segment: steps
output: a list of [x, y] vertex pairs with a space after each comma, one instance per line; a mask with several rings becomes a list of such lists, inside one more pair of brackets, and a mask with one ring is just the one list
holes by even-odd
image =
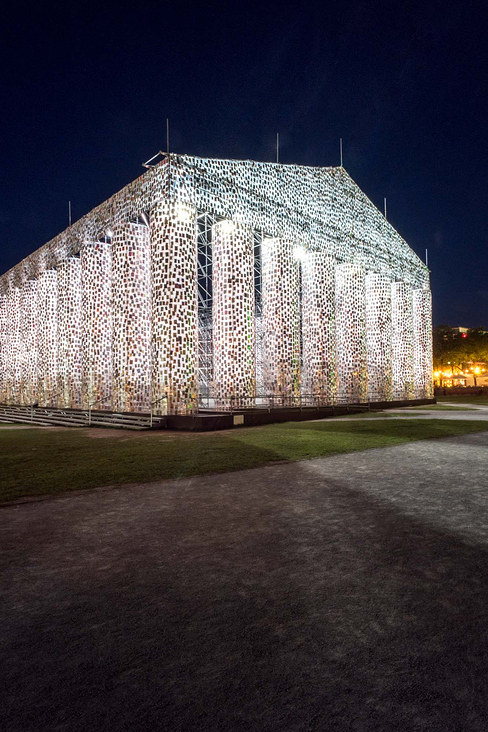
[[250, 409], [237, 412], [219, 412], [202, 408], [198, 413], [186, 415], [153, 416], [152, 423], [150, 413], [120, 413], [101, 410], [93, 410], [90, 416], [87, 410], [21, 406], [0, 404], [0, 422], [12, 422], [39, 426], [88, 427], [103, 427], [136, 430], [163, 429], [193, 431], [204, 431], [220, 429], [230, 429], [237, 426], [249, 426], [290, 421], [300, 421], [338, 416], [370, 410], [374, 411], [415, 405], [434, 404], [436, 399], [425, 399], [384, 402], [374, 402], [362, 404], [341, 404], [319, 407], [264, 409]]
[[157, 429], [165, 426], [165, 418], [158, 416], [153, 417], [152, 424], [150, 413], [118, 413], [100, 410], [92, 411], [90, 416], [88, 411], [72, 409], [62, 409], [42, 407], [35, 407], [0, 404], [0, 421], [29, 424], [40, 426], [48, 426], [81, 427], [96, 426], [137, 430]]

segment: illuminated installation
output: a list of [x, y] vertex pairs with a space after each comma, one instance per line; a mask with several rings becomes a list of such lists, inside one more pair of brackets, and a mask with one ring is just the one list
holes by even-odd
[[359, 265], [350, 263], [336, 265], [335, 273], [336, 338], [335, 342], [337, 358], [338, 400], [342, 403], [354, 403], [366, 401], [368, 384], [368, 377], [366, 357], [366, 333], [365, 310], [366, 306], [365, 289], [365, 275], [364, 268]]
[[309, 251], [302, 263], [302, 334], [303, 352], [302, 389], [308, 395], [317, 395], [310, 398], [321, 406], [335, 403], [337, 392], [336, 345], [335, 334], [335, 274], [336, 260], [323, 252]]
[[299, 258], [292, 242], [281, 239], [264, 239], [262, 246], [262, 321], [263, 343], [263, 383], [264, 393], [287, 400], [294, 405], [296, 397], [300, 396], [300, 271]]
[[252, 231], [247, 227], [226, 220], [215, 224], [213, 234], [213, 342], [214, 363], [213, 367], [214, 395], [217, 407], [224, 408], [228, 403], [246, 407], [255, 394], [255, 356], [256, 344], [255, 331], [254, 256]]
[[185, 415], [206, 406], [218, 409], [306, 404], [315, 405], [427, 398], [432, 395], [431, 301], [428, 269], [341, 167], [318, 168], [247, 161], [214, 160], [170, 154], [129, 185], [0, 277], [0, 403], [119, 411]]
[[368, 388], [368, 396], [371, 401], [391, 400], [393, 387], [392, 374], [392, 320], [391, 297], [392, 285], [387, 276], [380, 274], [368, 273], [365, 280], [366, 292], [366, 337]]
[[[69, 257], [58, 265], [57, 270], [58, 279], [57, 324], [58, 340], [57, 344], [58, 388], [57, 405], [64, 408], [81, 408], [82, 362], [82, 325], [83, 321], [82, 312], [82, 284], [81, 261], [79, 257]], [[26, 404], [33, 403], [34, 399], [25, 400]], [[37, 303], [33, 300], [33, 310]]]

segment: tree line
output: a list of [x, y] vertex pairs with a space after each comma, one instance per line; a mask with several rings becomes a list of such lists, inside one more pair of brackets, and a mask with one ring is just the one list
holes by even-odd
[[488, 362], [488, 331], [483, 328], [470, 329], [465, 333], [453, 332], [450, 326], [441, 325], [433, 329], [433, 345], [434, 369], [439, 369], [449, 363], [455, 368], [462, 370], [466, 369], [469, 362]]

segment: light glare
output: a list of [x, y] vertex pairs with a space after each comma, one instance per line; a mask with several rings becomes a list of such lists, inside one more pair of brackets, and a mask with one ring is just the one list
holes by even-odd
[[307, 256], [307, 252], [304, 247], [300, 246], [296, 246], [293, 250], [293, 255], [295, 259], [302, 262], [305, 261], [305, 260]]

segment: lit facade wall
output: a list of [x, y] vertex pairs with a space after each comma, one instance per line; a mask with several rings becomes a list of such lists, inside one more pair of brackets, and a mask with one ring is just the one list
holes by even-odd
[[37, 293], [38, 285], [37, 280], [30, 280], [25, 283], [20, 292], [20, 318], [21, 360], [21, 389], [20, 399], [22, 405], [33, 405], [37, 400], [38, 347], [37, 340], [38, 308], [38, 297]]
[[404, 282], [392, 282], [392, 365], [393, 387], [393, 398], [397, 400], [414, 399], [414, 369], [413, 346], [413, 324], [412, 289], [410, 285]]
[[293, 243], [282, 239], [264, 239], [262, 247], [262, 317], [263, 339], [263, 386], [265, 395], [281, 398], [286, 403], [294, 403], [296, 398], [300, 393], [300, 275], [299, 262], [294, 256]]
[[39, 407], [57, 407], [57, 339], [58, 335], [57, 324], [57, 270], [51, 269], [45, 271], [38, 280], [37, 297], [38, 328], [37, 335], [38, 350], [37, 393]]
[[425, 289], [419, 289], [413, 291], [413, 340], [414, 362], [414, 386], [416, 399], [432, 398], [433, 393], [432, 374], [433, 370], [432, 347], [432, 300], [430, 291]]
[[346, 263], [337, 266], [335, 272], [336, 349], [338, 384], [338, 402], [343, 403], [355, 403], [367, 401], [367, 375], [366, 328], [365, 276], [363, 268], [359, 265]]
[[7, 404], [7, 323], [6, 317], [7, 309], [7, 297], [0, 294], [0, 404]]
[[[183, 155], [170, 155], [0, 278], [0, 402], [133, 411], [179, 414], [195, 412], [199, 403], [224, 409], [257, 404], [263, 397], [317, 404], [416, 398], [432, 395], [431, 308], [428, 270], [342, 168], [317, 168], [246, 161], [209, 160]], [[301, 262], [292, 256], [298, 248]]]
[[58, 406], [66, 408], [81, 408], [82, 372], [82, 338], [83, 324], [82, 311], [83, 305], [82, 290], [81, 261], [79, 257], [70, 257], [60, 264], [57, 269], [58, 277], [58, 299], [57, 303], [58, 311], [58, 351], [57, 356], [58, 378]]
[[368, 397], [370, 401], [387, 401], [392, 399], [393, 394], [392, 371], [392, 328], [391, 305], [391, 281], [385, 276], [372, 273], [366, 276], [366, 333], [368, 384]]
[[146, 411], [150, 410], [151, 388], [151, 260], [149, 228], [145, 225], [136, 223], [124, 223], [114, 227], [112, 242], [113, 331], [112, 347], [113, 357], [112, 407], [114, 411], [127, 412]]
[[309, 252], [302, 262], [302, 332], [303, 354], [302, 393], [306, 398], [315, 396], [319, 404], [333, 404], [336, 398], [337, 390], [336, 352], [335, 343], [335, 260], [323, 252]]
[[213, 338], [214, 360], [214, 397], [217, 405], [221, 408], [251, 405], [250, 398], [255, 396], [255, 302], [254, 279], [254, 259], [252, 231], [247, 228], [229, 221], [224, 221], [215, 225], [213, 229]]
[[404, 280], [416, 288], [428, 284], [428, 270], [408, 245], [360, 189], [343, 168], [328, 167], [324, 168], [243, 161], [206, 159], [183, 155], [171, 155], [166, 167], [168, 195], [194, 206], [197, 210], [211, 212], [218, 217], [231, 219], [274, 238], [283, 238], [300, 244], [312, 251], [323, 251], [338, 261], [360, 264], [367, 272], [375, 272], [386, 275], [391, 279]]
[[5, 328], [7, 337], [6, 342], [5, 374], [6, 378], [6, 396], [8, 404], [21, 404], [21, 365], [23, 352], [21, 338], [21, 290], [18, 288], [14, 288], [8, 293], [6, 311]]
[[81, 252], [82, 296], [82, 316], [83, 320], [82, 341], [82, 405], [85, 410], [93, 404], [99, 409], [109, 409], [111, 405], [112, 391], [112, 254], [110, 242], [85, 242]]
[[174, 202], [166, 201], [157, 205], [151, 212], [152, 298], [152, 401], [156, 413], [185, 414], [197, 409], [198, 312], [197, 295], [197, 254], [196, 211], [190, 207], [180, 206]]

